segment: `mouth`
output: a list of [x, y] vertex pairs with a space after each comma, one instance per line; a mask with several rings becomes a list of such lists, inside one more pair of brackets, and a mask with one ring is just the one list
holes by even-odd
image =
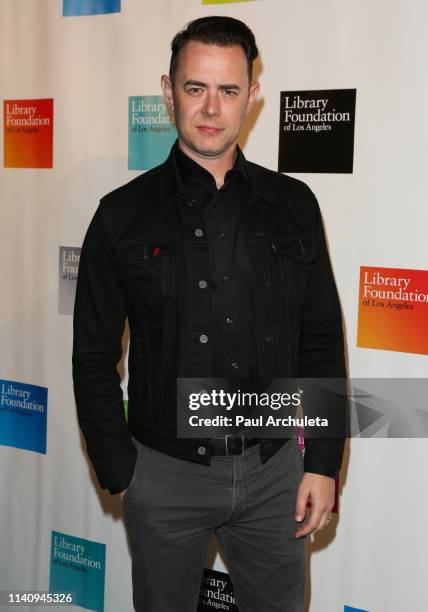
[[197, 129], [204, 134], [209, 135], [215, 135], [219, 134], [222, 130], [222, 128], [216, 128], [211, 126], [207, 126], [201, 125], [203, 126], [197, 126]]

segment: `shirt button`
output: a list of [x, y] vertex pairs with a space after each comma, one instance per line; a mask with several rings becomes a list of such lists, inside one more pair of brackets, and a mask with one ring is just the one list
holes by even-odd
[[233, 362], [231, 363], [233, 364], [231, 364], [234, 369], [237, 370], [239, 367], [239, 362], [235, 362], [237, 361]]
[[225, 232], [217, 232], [217, 236], [220, 240], [221, 239], [225, 238], [226, 234]]
[[201, 334], [199, 338], [199, 342], [204, 344], [208, 342], [208, 336], [205, 334]]
[[199, 446], [197, 450], [198, 454], [201, 455], [205, 455], [207, 451], [206, 449], [207, 448], [203, 446]]
[[204, 289], [206, 288], [208, 284], [206, 280], [200, 280], [198, 283], [200, 289]]
[[203, 236], [203, 230], [200, 228], [198, 228], [194, 230], [194, 235], [199, 238]]
[[227, 318], [226, 316], [226, 324], [231, 324], [233, 323], [233, 319], [232, 318], [228, 316]]

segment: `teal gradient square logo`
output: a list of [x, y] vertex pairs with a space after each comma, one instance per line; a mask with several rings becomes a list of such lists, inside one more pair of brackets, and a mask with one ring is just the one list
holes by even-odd
[[110, 13], [118, 13], [121, 9], [121, 0], [63, 0], [63, 16], [79, 16], [94, 15]]
[[98, 612], [104, 612], [105, 566], [106, 548], [105, 544], [95, 542], [58, 532], [52, 530], [51, 544], [49, 591], [74, 592], [75, 596], [74, 604], [81, 607]]
[[345, 605], [344, 608], [344, 612], [367, 612], [369, 611], [365, 610], [358, 608], [353, 607]]
[[48, 388], [7, 380], [0, 380], [0, 445], [10, 446], [46, 454], [47, 425], [47, 410]]
[[148, 170], [164, 162], [168, 156], [171, 148], [177, 137], [177, 132], [174, 124], [169, 115], [162, 96], [158, 95], [154, 96], [129, 96], [128, 117], [129, 144], [128, 151], [128, 170]]

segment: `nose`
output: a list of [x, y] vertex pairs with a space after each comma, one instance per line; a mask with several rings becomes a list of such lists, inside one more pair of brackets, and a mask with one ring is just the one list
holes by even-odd
[[220, 103], [219, 96], [217, 92], [207, 92], [202, 111], [205, 116], [212, 117], [218, 115], [220, 112]]

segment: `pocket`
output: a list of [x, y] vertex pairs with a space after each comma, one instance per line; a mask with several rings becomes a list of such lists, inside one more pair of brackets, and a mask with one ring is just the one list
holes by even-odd
[[143, 449], [142, 445], [138, 445], [138, 452], [136, 461], [132, 477], [130, 482], [122, 499], [122, 503], [125, 503], [128, 497], [130, 492], [134, 488], [136, 483], [138, 479], [139, 469], [142, 461]]
[[313, 235], [296, 235], [282, 238], [273, 239], [271, 243], [271, 248], [275, 265], [279, 276], [282, 297], [296, 313], [302, 303], [305, 292], [308, 275], [311, 262], [315, 260], [316, 254]]
[[121, 243], [116, 246], [115, 260], [127, 284], [136, 308], [142, 308], [151, 313], [159, 312], [161, 305], [175, 296], [175, 252], [171, 244], [158, 242], [134, 241]]
[[290, 259], [303, 264], [308, 264], [315, 259], [316, 255], [313, 236], [309, 234], [310, 235], [299, 235], [273, 239], [271, 245], [273, 253], [278, 256], [280, 261], [283, 257], [285, 260]]
[[156, 242], [147, 242], [143, 240], [139, 241], [123, 242], [117, 244], [116, 249], [116, 261], [125, 265], [134, 266], [145, 268], [149, 268], [158, 263], [166, 256], [174, 253], [172, 246], [168, 243]]

